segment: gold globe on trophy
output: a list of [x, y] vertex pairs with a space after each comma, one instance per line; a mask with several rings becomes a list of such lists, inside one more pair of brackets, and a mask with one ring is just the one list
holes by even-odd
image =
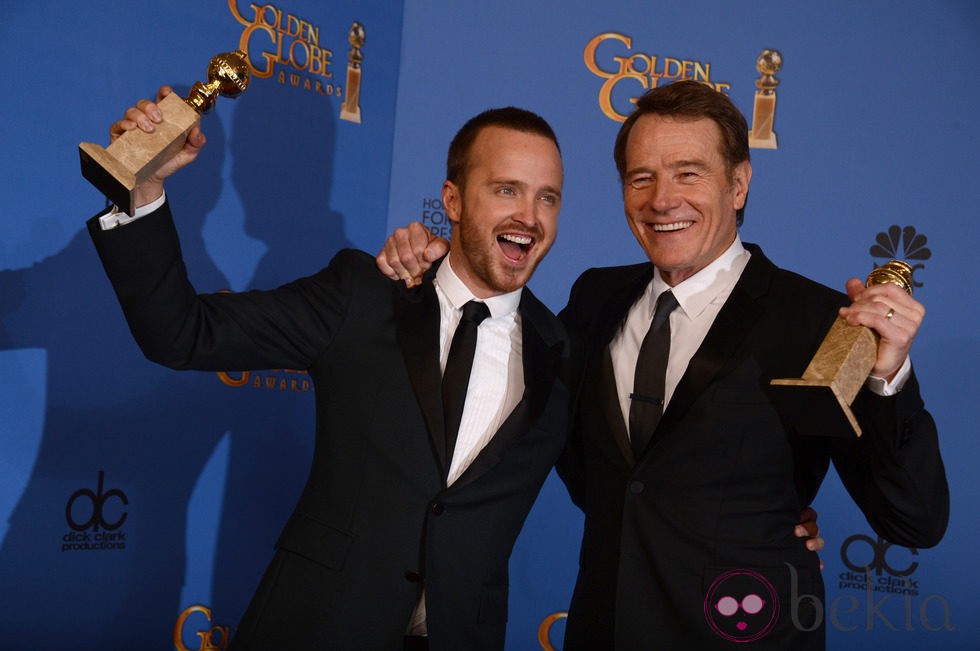
[[250, 71], [247, 55], [240, 50], [213, 56], [207, 69], [208, 83], [197, 82], [193, 85], [187, 98], [171, 94], [158, 103], [163, 119], [151, 134], [138, 129], [125, 132], [106, 148], [93, 143], [79, 143], [79, 150], [82, 175], [123, 211], [133, 214], [134, 189], [146, 180], [182, 147], [189, 132], [200, 123], [200, 116], [213, 108], [218, 96], [235, 98], [248, 88]]
[[[802, 435], [849, 436], [849, 431], [859, 437], [862, 431], [850, 407], [869, 375], [876, 361], [879, 336], [871, 328], [849, 325], [843, 317], [838, 316], [834, 322], [801, 378], [771, 380], [777, 406]], [[912, 294], [912, 267], [904, 261], [892, 260], [870, 272], [866, 282], [867, 286], [890, 283], [897, 285], [909, 294]]]

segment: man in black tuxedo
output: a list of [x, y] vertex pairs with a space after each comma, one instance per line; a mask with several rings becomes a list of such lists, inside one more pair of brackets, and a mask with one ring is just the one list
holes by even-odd
[[[511, 108], [488, 111], [466, 123], [450, 146], [442, 200], [453, 226], [453, 249], [412, 289], [382, 276], [367, 253], [342, 250], [325, 269], [274, 290], [227, 294], [197, 294], [187, 278], [162, 180], [193, 160], [204, 143], [203, 133], [194, 128], [181, 151], [136, 191], [138, 209], [132, 219], [115, 209], [89, 220], [89, 230], [136, 340], [149, 359], [177, 369], [228, 370], [279, 368], [307, 369], [316, 387], [317, 427], [313, 465], [304, 491], [277, 544], [275, 555], [231, 643], [234, 649], [502, 649], [507, 616], [508, 556], [533, 501], [563, 447], [567, 425], [568, 392], [559, 377], [568, 350], [562, 325], [524, 286], [554, 241], [561, 200], [562, 164], [555, 134], [543, 119], [527, 111]], [[133, 128], [151, 132], [161, 117], [157, 104], [143, 99], [110, 129], [113, 138]], [[469, 331], [472, 373], [460, 366], [456, 340]]]
[[[566, 627], [565, 650], [728, 649], [735, 643], [753, 642], [753, 648], [824, 649], [823, 587], [818, 560], [791, 532], [801, 510], [812, 501], [832, 460], [844, 484], [876, 532], [896, 544], [929, 548], [942, 538], [948, 519], [948, 489], [933, 420], [924, 408], [908, 354], [925, 312], [921, 305], [894, 285], [864, 286], [857, 278], [847, 281], [848, 297], [773, 265], [756, 245], [741, 243], [738, 234], [752, 175], [745, 119], [727, 97], [697, 82], [679, 82], [647, 92], [621, 128], [614, 148], [628, 224], [650, 261], [626, 267], [590, 269], [576, 281], [561, 317], [573, 339], [572, 356], [579, 380], [574, 424], [559, 469], [573, 499], [586, 512], [580, 569]], [[800, 377], [838, 313], [851, 324], [873, 328], [880, 337], [874, 369], [852, 407], [864, 432], [862, 438], [802, 437], [777, 409], [768, 386], [771, 378]], [[411, 277], [422, 266], [405, 243], [387, 244], [388, 272]], [[442, 245], [431, 245], [426, 254], [430, 258]]]

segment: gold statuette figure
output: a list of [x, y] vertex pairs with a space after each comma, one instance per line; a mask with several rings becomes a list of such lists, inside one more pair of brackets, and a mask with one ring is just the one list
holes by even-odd
[[349, 62], [347, 67], [346, 88], [346, 95], [341, 107], [340, 119], [361, 124], [361, 113], [359, 102], [362, 62], [364, 57], [361, 49], [365, 42], [365, 28], [358, 22], [354, 22], [349, 33], [349, 41], [352, 47], [348, 55]]
[[[772, 380], [771, 385], [775, 388], [774, 397], [784, 416], [790, 419], [801, 434], [820, 435], [848, 435], [849, 431], [860, 437], [862, 433], [850, 406], [867, 379], [877, 359], [878, 334], [866, 327], [849, 325], [843, 317], [838, 316], [801, 378]], [[912, 267], [905, 262], [893, 260], [872, 271], [866, 282], [867, 286], [889, 283], [897, 284], [908, 293], [912, 294]]]
[[782, 68], [782, 59], [779, 51], [766, 48], [757, 59], [756, 69], [762, 76], [755, 82], [758, 89], [755, 94], [752, 127], [749, 133], [749, 145], [753, 148], [777, 149], [777, 137], [773, 130], [776, 100], [775, 88], [781, 82], [773, 76]]
[[147, 179], [182, 147], [187, 135], [200, 121], [200, 115], [212, 109], [218, 95], [235, 98], [247, 89], [249, 81], [249, 66], [245, 53], [239, 50], [233, 52], [220, 54], [211, 59], [207, 71], [208, 83], [196, 82], [192, 87], [188, 97], [184, 100], [175, 94], [168, 95], [158, 104], [164, 120], [155, 126], [154, 132], [148, 133], [138, 129], [127, 131], [105, 148], [93, 143], [80, 143], [79, 150], [82, 174], [88, 180], [116, 205], [130, 214], [134, 212], [133, 195], [135, 188]]

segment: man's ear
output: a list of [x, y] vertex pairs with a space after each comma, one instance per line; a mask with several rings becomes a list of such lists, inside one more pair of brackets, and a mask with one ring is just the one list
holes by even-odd
[[732, 175], [732, 183], [734, 190], [734, 210], [740, 210], [745, 207], [748, 192], [752, 176], [752, 168], [749, 161], [743, 161], [735, 166]]
[[451, 181], [445, 180], [442, 187], [442, 202], [446, 215], [454, 226], [458, 224], [460, 219], [461, 205], [461, 188]]

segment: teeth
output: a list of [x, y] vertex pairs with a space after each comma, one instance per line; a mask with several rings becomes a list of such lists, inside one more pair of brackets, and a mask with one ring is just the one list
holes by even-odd
[[685, 221], [681, 222], [677, 222], [669, 224], [653, 224], [652, 227], [655, 232], [667, 232], [685, 229], [693, 224], [693, 221]]
[[516, 235], [508, 234], [503, 234], [498, 237], [520, 245], [526, 245], [530, 244], [533, 240], [533, 238], [529, 236]]

